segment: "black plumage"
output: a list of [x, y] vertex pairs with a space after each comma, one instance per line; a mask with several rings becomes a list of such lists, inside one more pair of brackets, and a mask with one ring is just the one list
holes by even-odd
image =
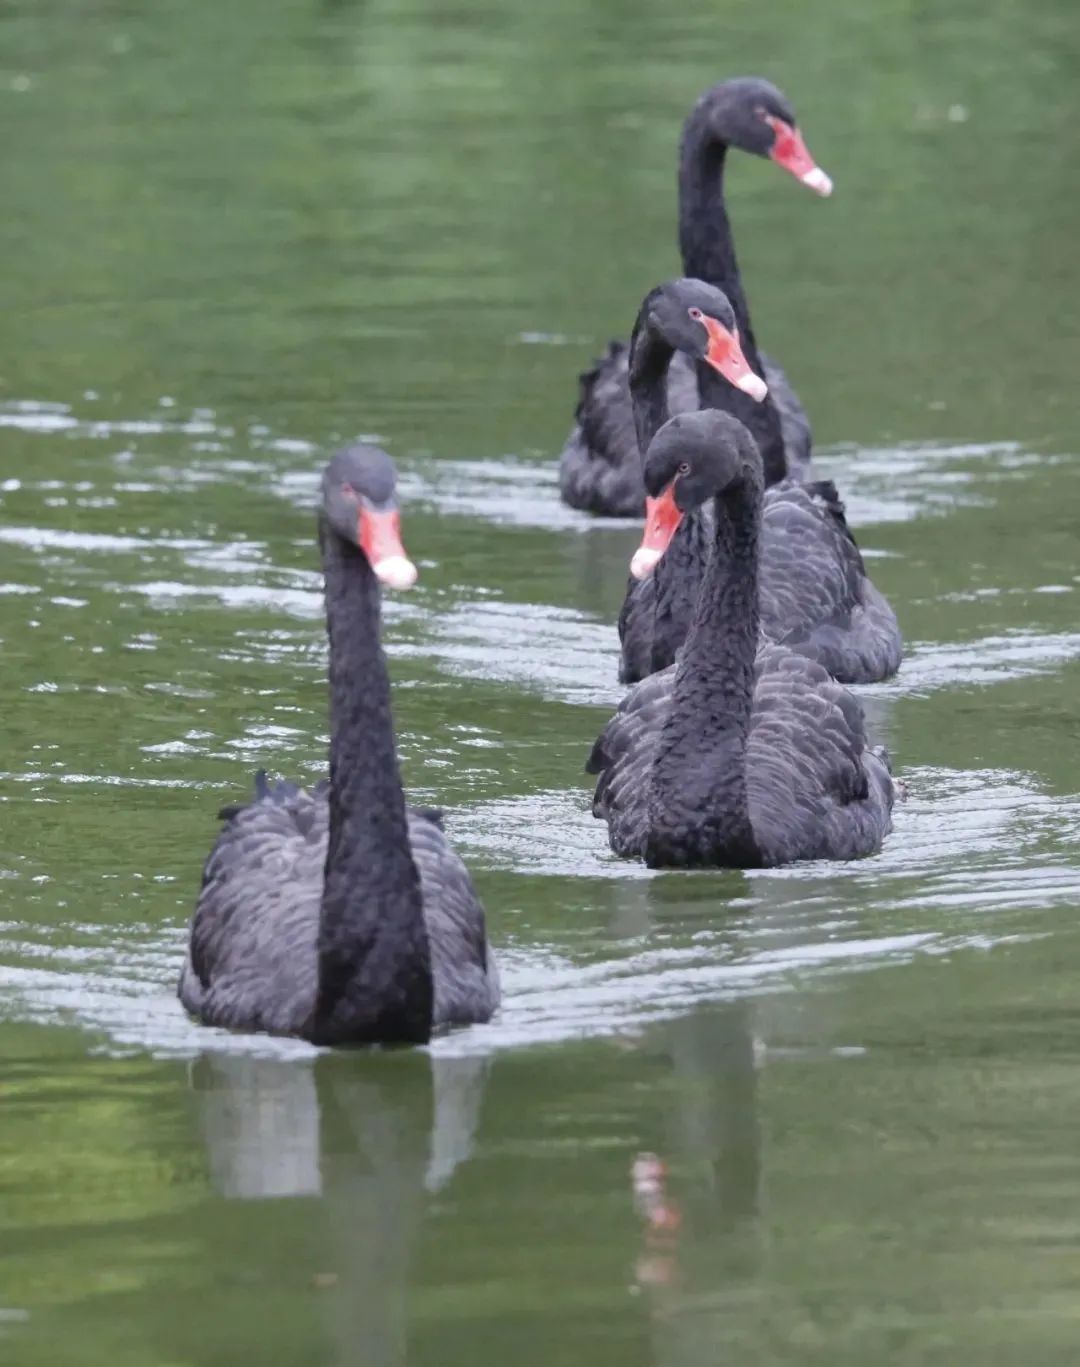
[[[764, 639], [781, 644], [821, 664], [833, 677], [844, 683], [877, 682], [895, 673], [902, 660], [902, 636], [893, 610], [870, 579], [834, 484], [784, 479], [764, 491], [760, 554], [760, 620]], [[631, 684], [672, 663], [686, 635], [707, 564], [712, 537], [711, 511], [707, 506], [687, 512], [650, 575], [630, 579], [619, 620], [621, 648], [620, 680]], [[629, 372], [639, 444], [643, 451], [668, 417], [663, 366], [676, 357], [701, 363], [695, 336], [666, 329], [658, 335], [653, 310], [642, 309], [632, 344], [636, 359]], [[680, 280], [652, 292], [649, 299], [676, 289], [681, 305], [717, 312], [717, 290], [701, 282]], [[710, 366], [700, 366], [700, 390], [708, 408], [721, 409], [733, 387]], [[763, 411], [762, 424], [775, 437], [780, 422], [776, 414]], [[656, 357], [651, 367], [638, 363], [638, 353], [648, 348]]]
[[338, 454], [324, 472], [321, 529], [330, 649], [331, 746], [329, 778], [309, 792], [289, 782], [271, 786], [260, 772], [251, 805], [222, 808], [225, 825], [205, 865], [178, 994], [186, 1008], [206, 1024], [309, 1038], [320, 1043], [425, 1042], [436, 1027], [487, 1020], [499, 1002], [498, 976], [487, 939], [484, 913], [467, 871], [446, 840], [437, 810], [406, 808], [397, 761], [386, 664], [380, 643], [378, 576], [403, 586], [412, 581], [396, 535], [395, 473], [389, 457], [377, 448], [356, 445]]
[[646, 460], [645, 481], [650, 494], [670, 493], [684, 513], [713, 499], [712, 553], [679, 662], [633, 688], [595, 744], [586, 767], [598, 776], [592, 812], [608, 823], [610, 844], [617, 854], [642, 858], [652, 866], [764, 866], [817, 858], [849, 859], [877, 852], [890, 827], [894, 790], [885, 753], [867, 748], [863, 716], [857, 700], [816, 663], [777, 644], [760, 644], [757, 582], [763, 481], [760, 459], [749, 433], [727, 414], [707, 410], [672, 418], [653, 441]]
[[[902, 660], [902, 639], [893, 609], [867, 575], [862, 556], [846, 522], [841, 501], [833, 483], [785, 481], [765, 491], [762, 512], [760, 583], [761, 630], [765, 640], [781, 644], [823, 666], [831, 676], [844, 683], [877, 682], [895, 674]], [[619, 619], [621, 650], [620, 681], [631, 684], [673, 663], [686, 636], [708, 560], [712, 528], [710, 508], [685, 516], [662, 559], [645, 579], [630, 579]]]
[[[742, 349], [752, 369], [767, 380], [770, 395], [763, 406], [776, 418], [775, 428], [766, 427], [751, 398], [730, 389], [718, 404], [741, 419], [756, 438], [764, 463], [767, 484], [802, 472], [812, 453], [810, 426], [803, 407], [779, 364], [758, 350], [736, 259], [724, 195], [724, 169], [729, 145], [760, 156], [774, 155], [775, 135], [767, 117], [794, 128], [796, 118], [786, 98], [767, 81], [739, 77], [716, 85], [702, 95], [685, 121], [680, 150], [679, 175], [679, 233], [684, 275], [708, 282], [725, 291], [735, 312]], [[629, 380], [629, 348], [613, 341], [604, 356], [581, 376], [575, 424], [560, 456], [560, 486], [563, 500], [574, 508], [609, 516], [640, 516], [644, 501], [639, 450], [635, 442]], [[707, 401], [700, 393], [694, 367], [680, 355], [667, 376], [669, 413], [693, 411]]]

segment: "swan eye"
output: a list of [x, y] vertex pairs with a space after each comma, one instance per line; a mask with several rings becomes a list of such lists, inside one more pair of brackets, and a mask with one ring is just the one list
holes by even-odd
[[691, 467], [689, 462], [684, 461], [679, 464], [677, 474], [684, 475], [689, 474]]
[[688, 313], [691, 319], [695, 321], [703, 321], [704, 316], [701, 310], [695, 307], [688, 308]]
[[360, 496], [355, 488], [348, 481], [343, 481], [341, 487], [342, 494], [347, 498], [353, 501], [359, 501]]

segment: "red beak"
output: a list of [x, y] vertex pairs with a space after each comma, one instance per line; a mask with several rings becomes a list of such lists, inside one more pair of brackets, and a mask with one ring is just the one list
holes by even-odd
[[702, 313], [700, 320], [708, 333], [709, 341], [705, 359], [711, 365], [733, 385], [751, 396], [755, 401], [760, 402], [767, 396], [768, 388], [764, 380], [752, 371], [742, 352], [737, 333], [727, 330], [717, 319]]
[[378, 510], [362, 505], [359, 514], [358, 537], [360, 545], [378, 579], [389, 587], [404, 589], [411, 587], [417, 579], [417, 570], [405, 553], [400, 537], [400, 516], [397, 509]]
[[777, 163], [821, 196], [828, 197], [832, 192], [833, 184], [830, 178], [813, 160], [798, 129], [776, 117], [767, 115], [764, 120], [773, 128], [775, 136], [770, 156]]
[[665, 552], [683, 517], [683, 513], [674, 500], [674, 479], [657, 498], [646, 498], [646, 523], [642, 540], [631, 561], [630, 572], [635, 579], [644, 579], [650, 574]]

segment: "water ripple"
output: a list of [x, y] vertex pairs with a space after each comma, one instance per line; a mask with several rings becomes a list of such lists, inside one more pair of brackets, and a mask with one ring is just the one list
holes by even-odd
[[[531, 943], [527, 927], [499, 945], [506, 1001], [498, 1020], [436, 1041], [438, 1053], [482, 1052], [587, 1036], [636, 1031], [713, 999], [782, 989], [804, 975], [864, 969], [921, 955], [984, 948], [1046, 933], [1031, 912], [1047, 913], [1074, 902], [1080, 874], [1074, 855], [1080, 839], [1080, 799], [1051, 799], [1026, 774], [925, 769], [907, 774], [914, 796], [897, 814], [897, 830], [880, 858], [845, 865], [811, 864], [749, 875], [651, 873], [607, 854], [601, 824], [584, 816], [584, 794], [546, 793], [513, 801], [483, 802], [453, 818], [453, 837], [473, 866], [611, 882], [608, 895], [580, 890], [584, 934]], [[58, 925], [36, 922], [3, 925], [0, 1012], [13, 1019], [73, 1023], [103, 1037], [103, 1048], [186, 1054], [216, 1048], [291, 1057], [311, 1051], [303, 1044], [201, 1029], [186, 1020], [172, 992], [187, 936], [184, 925]], [[492, 925], [499, 942], [499, 911], [493, 908]]]

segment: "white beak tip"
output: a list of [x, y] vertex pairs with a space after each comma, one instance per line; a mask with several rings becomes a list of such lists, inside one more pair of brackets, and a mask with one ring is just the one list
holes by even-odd
[[635, 579], [640, 580], [647, 578], [662, 557], [663, 552], [654, 548], [642, 546], [635, 551], [630, 564], [630, 573]]
[[821, 168], [816, 166], [801, 177], [802, 182], [822, 197], [829, 197], [833, 190], [833, 181]]
[[757, 375], [751, 372], [739, 378], [737, 383], [739, 389], [746, 393], [757, 402], [762, 402], [768, 394], [768, 387], [765, 381]]
[[416, 582], [418, 575], [415, 565], [404, 556], [392, 555], [384, 558], [373, 566], [374, 571], [380, 582], [388, 587], [399, 590], [411, 588]]

